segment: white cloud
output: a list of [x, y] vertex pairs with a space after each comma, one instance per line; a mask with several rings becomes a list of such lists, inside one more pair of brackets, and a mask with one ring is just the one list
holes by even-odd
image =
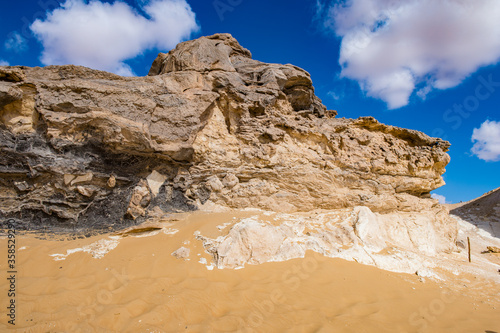
[[497, 21], [500, 16], [500, 1], [496, 0], [409, 0], [405, 1], [389, 0], [349, 0], [333, 5], [323, 12], [324, 26], [342, 38], [339, 62], [342, 66], [342, 76], [359, 81], [362, 89], [370, 96], [384, 100], [392, 110], [408, 104], [409, 98], [419, 84], [424, 85], [419, 96], [425, 96], [433, 89], [447, 89], [460, 84], [462, 80], [482, 66], [497, 63], [500, 59], [500, 26]]
[[9, 63], [6, 61], [0, 59], [0, 66], [9, 66]]
[[333, 100], [338, 101], [343, 99], [344, 95], [342, 92], [330, 91], [326, 93], [333, 99]]
[[433, 193], [432, 195], [431, 193], [431, 197], [434, 199], [435, 199], [439, 201], [439, 203], [443, 204], [447, 204], [448, 202], [447, 203], [446, 198], [445, 196]]
[[28, 49], [28, 45], [26, 39], [19, 34], [19, 33], [15, 31], [10, 33], [8, 38], [5, 42], [4, 46], [6, 50], [10, 50], [16, 52], [22, 52], [27, 50]]
[[423, 100], [425, 100], [426, 99], [428, 94], [432, 91], [432, 87], [428, 85], [425, 86], [417, 91], [416, 93], [418, 97], [419, 97]]
[[486, 161], [500, 161], [500, 122], [486, 120], [478, 129], [476, 127], [473, 131], [472, 142], [476, 142], [475, 143], [470, 151], [479, 158]]
[[61, 7], [48, 14], [46, 21], [37, 20], [31, 25], [31, 29], [42, 43], [44, 48], [41, 59], [43, 64], [76, 64], [113, 72], [122, 75], [133, 75], [132, 69], [123, 61], [136, 57], [146, 50], [156, 47], [163, 50], [168, 50], [174, 47], [178, 43], [189, 38], [191, 34], [199, 29], [195, 16], [188, 3], [184, 0], [155, 0], [143, 2], [142, 9], [149, 17], [143, 16], [124, 2], [104, 3], [96, 0], [92, 0], [87, 3], [83, 0], [67, 0]]

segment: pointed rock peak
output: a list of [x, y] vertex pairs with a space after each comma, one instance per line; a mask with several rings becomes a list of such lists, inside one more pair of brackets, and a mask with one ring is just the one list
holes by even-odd
[[200, 38], [178, 44], [175, 49], [171, 50], [168, 54], [160, 53], [153, 63], [148, 75], [157, 75], [171, 72], [182, 71], [196, 71], [203, 72], [216, 70], [235, 71], [231, 58], [236, 57], [252, 58], [250, 51], [242, 47], [232, 35], [225, 33]]
[[231, 34], [227, 33], [223, 33], [219, 34], [213, 34], [215, 35], [204, 37], [208, 39], [216, 42], [216, 45], [221, 42], [228, 46], [232, 49], [230, 56], [239, 55], [249, 58], [253, 57], [252, 56], [251, 52], [247, 49], [241, 46], [239, 43]]

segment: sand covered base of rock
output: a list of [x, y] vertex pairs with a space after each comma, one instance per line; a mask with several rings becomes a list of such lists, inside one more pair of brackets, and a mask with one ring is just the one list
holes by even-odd
[[[457, 275], [440, 272], [447, 279], [438, 281], [407, 274], [398, 274], [335, 258], [327, 258], [309, 251], [304, 258], [246, 266], [242, 269], [218, 269], [210, 265], [212, 259], [194, 235], [197, 230], [207, 237], [216, 237], [237, 220], [254, 216], [256, 212], [206, 213], [201, 212], [162, 221], [133, 232], [71, 240], [42, 240], [30, 235], [17, 235], [17, 312], [15, 328], [22, 332], [294, 332], [500, 332], [500, 283], [464, 272]], [[2, 309], [7, 307], [6, 253], [0, 257], [0, 288]], [[183, 246], [189, 250], [189, 260], [175, 258], [171, 254]], [[2, 310], [0, 331], [11, 328]], [[7, 249], [6, 239], [1, 238], [0, 248]]]

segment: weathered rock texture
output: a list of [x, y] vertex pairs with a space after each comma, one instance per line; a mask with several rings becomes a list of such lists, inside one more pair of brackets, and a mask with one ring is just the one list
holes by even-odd
[[44, 68], [0, 67], [0, 217], [16, 217], [21, 225], [30, 228], [49, 225], [98, 228], [123, 225], [165, 212], [193, 210], [208, 202], [235, 208], [255, 207], [282, 212], [306, 211], [317, 208], [332, 209], [365, 206], [374, 212], [383, 213], [441, 210], [436, 201], [428, 199], [430, 191], [444, 184], [441, 177], [449, 160], [447, 142], [416, 131], [381, 124], [371, 117], [356, 119], [337, 119], [335, 111], [328, 110], [315, 95], [310, 75], [305, 71], [292, 65], [267, 64], [251, 59], [251, 54], [228, 34], [221, 34], [182, 43], [167, 54], [160, 54], [151, 67], [149, 76], [129, 78], [77, 66], [49, 66]]
[[450, 223], [448, 214], [444, 211], [438, 212], [398, 213], [380, 214], [371, 212], [366, 206], [311, 213], [272, 213], [265, 217], [256, 215], [237, 222], [224, 234], [215, 238], [206, 237], [200, 233], [196, 234], [197, 239], [203, 242], [206, 251], [212, 255], [214, 264], [219, 268], [239, 268], [247, 264], [259, 264], [272, 261], [283, 261], [296, 258], [303, 258], [308, 250], [330, 257], [335, 257], [358, 262], [397, 272], [414, 273], [427, 276], [434, 275], [432, 268], [438, 266], [427, 259], [438, 257], [443, 253], [451, 253], [455, 248], [454, 240], [457, 233], [456, 224]]

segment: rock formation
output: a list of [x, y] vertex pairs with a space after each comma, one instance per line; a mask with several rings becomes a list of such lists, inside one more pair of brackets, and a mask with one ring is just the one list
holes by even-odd
[[[36, 229], [48, 226], [81, 229], [119, 228], [170, 212], [194, 210], [211, 204], [233, 208], [256, 208], [287, 213], [317, 209], [352, 209], [358, 206], [367, 207], [355, 212], [398, 215], [401, 226], [411, 222], [418, 211], [425, 215], [425, 228], [430, 227], [452, 244], [456, 227], [446, 216], [444, 208], [429, 196], [430, 191], [444, 184], [441, 176], [449, 160], [447, 142], [415, 131], [382, 124], [370, 117], [355, 119], [336, 118], [337, 111], [328, 110], [315, 95], [310, 75], [304, 70], [292, 65], [267, 64], [252, 59], [250, 53], [228, 34], [219, 34], [182, 43], [167, 54], [160, 54], [154, 62], [147, 77], [125, 77], [77, 66], [50, 66], [42, 68], [17, 67], [0, 67], [0, 218], [14, 217], [21, 228]], [[373, 225], [358, 224], [358, 236], [370, 242]], [[451, 247], [443, 241], [435, 248], [440, 251]]]
[[203, 242], [205, 250], [212, 255], [215, 266], [219, 268], [240, 268], [248, 264], [259, 264], [272, 261], [283, 261], [296, 258], [303, 258], [308, 250], [330, 257], [341, 258], [397, 272], [416, 273], [422, 276], [434, 276], [433, 268], [437, 266], [430, 258], [440, 257], [440, 253], [451, 253], [455, 248], [454, 240], [457, 233], [456, 224], [451, 221], [446, 213], [442, 211], [435, 215], [422, 212], [416, 213], [399, 213], [381, 214], [373, 213], [368, 207], [357, 207], [310, 213], [269, 213], [267, 218], [258, 215], [238, 221], [228, 229], [227, 233], [215, 238], [207, 237], [200, 233], [196, 233], [196, 238]]

